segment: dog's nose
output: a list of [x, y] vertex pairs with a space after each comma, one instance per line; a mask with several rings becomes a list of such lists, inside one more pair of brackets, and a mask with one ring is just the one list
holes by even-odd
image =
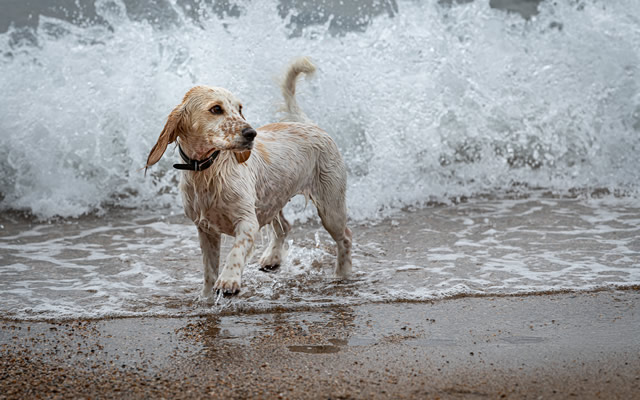
[[257, 134], [257, 133], [253, 128], [249, 127], [242, 129], [242, 135], [246, 140], [251, 141], [254, 139]]

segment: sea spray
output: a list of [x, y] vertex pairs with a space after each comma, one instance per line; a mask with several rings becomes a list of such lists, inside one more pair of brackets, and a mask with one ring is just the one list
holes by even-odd
[[[77, 23], [41, 16], [37, 28], [11, 28], [0, 36], [0, 184], [1, 208], [23, 210], [43, 218], [104, 212], [115, 206], [163, 209], [162, 214], [180, 210], [177, 173], [171, 166], [177, 156], [172, 148], [146, 175], [140, 170], [169, 113], [189, 88], [199, 83], [227, 87], [243, 100], [247, 118], [254, 127], [274, 121], [280, 97], [277, 80], [290, 60], [300, 55], [310, 55], [319, 69], [314, 79], [299, 83], [299, 102], [307, 114], [336, 139], [349, 167], [348, 202], [352, 219], [371, 219], [408, 205], [519, 188], [541, 187], [553, 191], [596, 188], [636, 196], [640, 179], [640, 21], [640, 3], [634, 1], [541, 2], [538, 15], [530, 19], [491, 8], [486, 1], [457, 4], [398, 2], [398, 13], [375, 16], [357, 30], [335, 32], [329, 24], [295, 26], [295, 10], [279, 15], [276, 1], [238, 2], [233, 15], [201, 11], [195, 19], [176, 4], [145, 18], [133, 18], [122, 1], [100, 0], [95, 2], [96, 23]], [[302, 200], [287, 211], [295, 218], [306, 216]]]

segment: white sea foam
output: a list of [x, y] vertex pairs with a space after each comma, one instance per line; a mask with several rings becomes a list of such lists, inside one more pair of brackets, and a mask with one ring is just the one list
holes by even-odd
[[[539, 14], [528, 22], [519, 16], [490, 8], [487, 1], [446, 5], [439, 2], [398, 2], [399, 13], [374, 17], [365, 29], [337, 34], [327, 25], [296, 26], [296, 11], [283, 18], [278, 14], [275, 0], [236, 4], [240, 16], [220, 18], [211, 13], [193, 20], [177, 5], [156, 15], [133, 18], [120, 0], [97, 0], [95, 9], [103, 22], [77, 24], [43, 16], [34, 32], [13, 28], [0, 36], [0, 190], [4, 209], [22, 209], [41, 217], [76, 216], [112, 205], [179, 209], [173, 151], [145, 176], [141, 168], [171, 109], [193, 84], [226, 86], [244, 100], [247, 118], [256, 126], [273, 121], [279, 94], [274, 80], [293, 57], [310, 54], [320, 69], [314, 79], [300, 84], [300, 102], [307, 113], [336, 138], [349, 167], [349, 211], [355, 220], [374, 218], [403, 206], [512, 188], [512, 184], [562, 191], [572, 188], [602, 188], [637, 196], [640, 179], [640, 70], [639, 2], [634, 0], [566, 2], [542, 2]], [[300, 201], [289, 212], [294, 216], [305, 218]]]
[[[9, 230], [0, 239], [0, 313], [3, 317], [27, 319], [152, 315], [188, 315], [217, 313], [221, 311], [283, 308], [290, 309], [334, 305], [349, 305], [369, 301], [429, 300], [458, 295], [508, 294], [615, 287], [640, 284], [640, 204], [637, 199], [605, 200], [554, 199], [533, 197], [529, 199], [476, 199], [459, 205], [434, 207], [416, 211], [396, 213], [393, 218], [373, 224], [351, 225], [354, 232], [354, 276], [347, 282], [333, 279], [335, 256], [334, 243], [320, 226], [296, 229], [291, 236], [287, 260], [274, 274], [258, 271], [257, 262], [265, 245], [260, 246], [243, 275], [243, 291], [234, 298], [221, 300], [218, 306], [196, 300], [202, 283], [202, 262], [195, 229], [183, 216], [159, 219], [155, 215], [129, 212], [110, 216], [107, 227], [103, 218], [82, 218], [76, 221], [29, 226], [29, 222], [6, 224]], [[223, 253], [227, 252], [232, 242], [227, 240], [223, 245]]]

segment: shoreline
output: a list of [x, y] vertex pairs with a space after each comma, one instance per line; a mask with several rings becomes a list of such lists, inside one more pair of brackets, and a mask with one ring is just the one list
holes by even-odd
[[[236, 308], [223, 308], [216, 311], [200, 311], [192, 313], [176, 314], [111, 315], [91, 317], [84, 316], [49, 318], [26, 318], [7, 316], [0, 316], [0, 323], [39, 323], [62, 324], [79, 321], [90, 322], [98, 322], [106, 320], [127, 319], [146, 319], [150, 318], [163, 319], [183, 319], [194, 318], [223, 317], [241, 315], [279, 314], [309, 312], [319, 312], [325, 309], [362, 307], [368, 305], [424, 304], [430, 304], [465, 299], [502, 298], [512, 298], [545, 296], [595, 294], [603, 292], [613, 292], [640, 291], [640, 284], [627, 284], [625, 285], [610, 285], [576, 289], [568, 288], [564, 289], [499, 293], [461, 293], [429, 299], [405, 299], [373, 301], [366, 301], [350, 304], [333, 304], [329, 303], [319, 304], [309, 304], [297, 306], [291, 306], [275, 305], [262, 308], [258, 307]], [[204, 306], [215, 307], [212, 303]], [[236, 296], [231, 296], [231, 302]]]
[[383, 303], [328, 307], [305, 311], [287, 311], [189, 317], [139, 317], [53, 322], [0, 320], [1, 363], [0, 398], [48, 397], [57, 398], [88, 396], [95, 398], [199, 398], [203, 397], [260, 398], [492, 398], [569, 398], [631, 398], [640, 392], [640, 338], [636, 333], [640, 322], [640, 291], [637, 285], [626, 289], [532, 295], [464, 297], [428, 302]]

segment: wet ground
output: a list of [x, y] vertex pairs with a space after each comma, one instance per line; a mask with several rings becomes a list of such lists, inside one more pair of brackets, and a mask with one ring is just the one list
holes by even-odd
[[640, 320], [640, 287], [627, 290], [530, 296], [470, 297], [420, 303], [373, 304], [348, 307], [332, 307], [306, 312], [274, 312], [174, 318], [130, 318], [61, 322], [57, 323], [2, 321], [0, 332], [2, 373], [0, 377], [0, 398], [80, 397], [103, 398], [219, 398], [541, 398], [584, 398], [631, 399], [640, 392], [640, 336], [636, 335]]

